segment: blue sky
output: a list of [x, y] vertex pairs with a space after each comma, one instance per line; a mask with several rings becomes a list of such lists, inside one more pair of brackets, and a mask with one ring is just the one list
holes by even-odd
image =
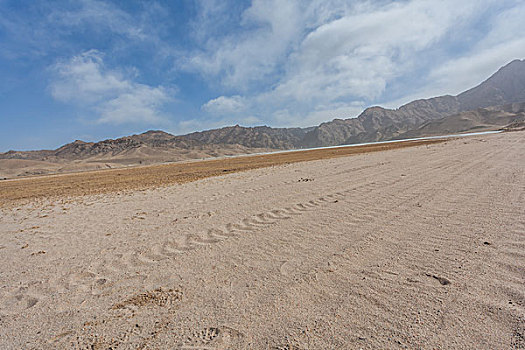
[[152, 129], [160, 129], [177, 134], [229, 125], [310, 126], [334, 119], [355, 117], [365, 108], [372, 105], [396, 107], [413, 99], [458, 93], [481, 82], [510, 60], [525, 58], [525, 2], [514, 0], [471, 0], [343, 1], [339, 0], [197, 1], [112, 1], [84, 0], [68, 1], [0, 0], [0, 150], [54, 148], [77, 139], [88, 141], [119, 137]]

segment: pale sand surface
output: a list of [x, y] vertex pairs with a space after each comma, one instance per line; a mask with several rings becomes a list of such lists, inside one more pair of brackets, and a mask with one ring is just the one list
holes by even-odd
[[0, 210], [0, 344], [2, 349], [465, 349], [520, 349], [525, 348], [525, 132], [481, 136], [407, 148], [251, 170], [158, 189], [78, 197], [73, 200], [40, 200]]

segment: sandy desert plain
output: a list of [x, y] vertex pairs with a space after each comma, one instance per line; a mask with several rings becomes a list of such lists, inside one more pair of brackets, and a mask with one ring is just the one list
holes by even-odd
[[511, 132], [440, 141], [429, 141], [233, 158], [200, 162], [0, 181], [0, 349], [525, 349], [525, 132]]

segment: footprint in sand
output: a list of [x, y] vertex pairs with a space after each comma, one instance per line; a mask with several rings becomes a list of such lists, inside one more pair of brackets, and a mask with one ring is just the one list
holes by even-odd
[[220, 327], [214, 327], [206, 328], [196, 331], [191, 332], [184, 341], [180, 349], [226, 349], [241, 348], [244, 336], [241, 332], [232, 328], [225, 326]]

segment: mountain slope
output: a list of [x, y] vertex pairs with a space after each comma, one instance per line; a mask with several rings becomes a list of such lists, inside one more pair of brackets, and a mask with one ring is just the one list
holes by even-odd
[[399, 109], [393, 110], [380, 107], [369, 107], [356, 118], [343, 120], [337, 119], [331, 122], [324, 123], [315, 129], [311, 131], [305, 136], [303, 146], [306, 147], [314, 147], [377, 141], [391, 138], [402, 132], [407, 131], [428, 120], [441, 118], [451, 114], [456, 113], [461, 110], [459, 103], [456, 97], [450, 96], [443, 96], [434, 98], [414, 101], [400, 107]]
[[479, 85], [456, 96], [447, 95], [433, 98], [413, 101], [394, 110], [377, 107], [368, 108], [355, 119], [337, 120], [322, 124], [316, 129], [305, 135], [304, 146], [322, 146], [377, 141], [395, 138], [404, 133], [425, 122], [461, 112], [497, 105], [502, 105], [521, 102], [525, 102], [525, 60], [515, 60], [500, 69], [493, 75]]
[[525, 101], [525, 60], [515, 60], [501, 68], [493, 75], [488, 79], [479, 85], [460, 94], [457, 97], [463, 111], [492, 106], [523, 102]]

